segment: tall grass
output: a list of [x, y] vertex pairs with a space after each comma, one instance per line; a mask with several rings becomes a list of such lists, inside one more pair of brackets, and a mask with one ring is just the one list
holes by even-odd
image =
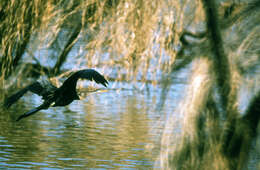
[[[205, 39], [199, 45], [204, 51], [195, 51], [198, 57], [193, 58], [192, 71], [188, 90], [184, 99], [169, 120], [162, 138], [162, 148], [167, 147], [162, 151], [157, 163], [164, 169], [243, 169], [247, 167], [248, 160], [253, 147], [257, 149], [254, 143], [257, 138], [257, 128], [260, 116], [259, 99], [260, 95], [259, 88], [259, 76], [255, 73], [259, 72], [259, 46], [258, 33], [254, 31], [259, 30], [259, 26], [255, 23], [259, 15], [255, 11], [260, 8], [260, 1], [249, 2], [249, 4], [243, 4], [243, 8], [238, 4], [230, 4], [236, 6], [234, 13], [226, 18], [221, 18], [221, 10], [216, 10], [220, 8], [214, 1], [202, 1], [205, 15], [205, 28], [207, 32]], [[239, 102], [242, 86], [247, 86], [248, 90], [254, 88], [254, 92], [250, 94], [249, 103], [244, 110], [239, 109]], [[181, 114], [183, 118], [181, 125], [182, 131], [181, 135], [175, 134], [174, 128], [176, 123], [176, 114]], [[171, 129], [173, 135], [169, 135], [169, 126]], [[251, 59], [255, 62], [250, 62]], [[260, 165], [255, 165], [256, 168]], [[194, 46], [199, 44], [193, 44]]]
[[[10, 2], [2, 1], [0, 5], [2, 15], [0, 28], [1, 36], [1, 80], [8, 78], [12, 72], [14, 72], [29, 61], [37, 64], [30, 68], [36, 70], [42, 70], [41, 74], [59, 74], [62, 67], [68, 63], [68, 57], [71, 51], [76, 48], [75, 44], [79, 45], [86, 53], [78, 53], [77, 57], [69, 59], [86, 62], [88, 67], [109, 67], [113, 66], [118, 74], [114, 78], [115, 80], [132, 81], [132, 80], [157, 83], [159, 70], [166, 73], [174, 62], [176, 53], [176, 46], [179, 42], [178, 37], [187, 22], [182, 20], [184, 10], [188, 8], [178, 2], [158, 1], [135, 1], [131, 0], [127, 1], [110, 0], [102, 1], [95, 0], [89, 1], [38, 1], [34, 1]], [[43, 58], [40, 54], [35, 55], [36, 51], [44, 49], [49, 50], [49, 54], [43, 57], [47, 60], [54, 59], [56, 63], [50, 68], [41, 68], [45, 65], [39, 62], [39, 58]], [[193, 15], [194, 11], [189, 12]]]

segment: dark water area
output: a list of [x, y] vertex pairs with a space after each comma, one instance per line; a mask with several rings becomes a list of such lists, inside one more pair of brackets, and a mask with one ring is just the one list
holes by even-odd
[[[7, 169], [62, 169], [66, 168], [73, 169], [152, 169], [159, 154], [160, 144], [160, 136], [164, 128], [165, 123], [169, 114], [173, 113], [173, 110], [181, 96], [180, 92], [184, 86], [183, 84], [178, 84], [173, 87], [171, 93], [166, 100], [164, 107], [161, 111], [155, 111], [159, 100], [160, 88], [148, 85], [150, 90], [141, 90], [127, 89], [128, 85], [111, 83], [107, 91], [91, 93], [85, 98], [79, 101], [74, 101], [70, 106], [50, 108], [47, 110], [43, 110], [32, 116], [24, 119], [18, 122], [15, 121], [18, 116], [31, 109], [41, 104], [41, 98], [29, 92], [8, 110], [1, 107], [0, 112], [0, 168]], [[119, 89], [125, 85], [126, 89]]]

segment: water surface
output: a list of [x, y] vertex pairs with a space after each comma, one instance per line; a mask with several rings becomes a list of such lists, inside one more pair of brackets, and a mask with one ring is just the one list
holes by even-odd
[[[29, 92], [8, 110], [1, 108], [0, 119], [0, 168], [23, 169], [29, 169], [34, 168], [45, 169], [49, 168], [58, 169], [70, 168], [75, 169], [149, 169], [153, 168], [155, 159], [158, 157], [158, 152], [160, 148], [160, 136], [165, 124], [168, 115], [172, 113], [175, 106], [180, 97], [180, 92], [184, 85], [179, 83], [173, 87], [170, 95], [168, 95], [165, 105], [161, 111], [156, 111], [156, 107], [159, 101], [160, 92], [160, 88], [148, 85], [148, 90], [136, 90], [128, 88], [127, 84], [121, 84], [110, 83], [109, 91], [88, 94], [83, 100], [75, 101], [68, 106], [51, 108], [47, 110], [43, 110], [34, 115], [17, 122], [15, 121], [18, 116], [27, 111], [41, 104], [41, 98]], [[119, 89], [125, 85], [126, 89]]]

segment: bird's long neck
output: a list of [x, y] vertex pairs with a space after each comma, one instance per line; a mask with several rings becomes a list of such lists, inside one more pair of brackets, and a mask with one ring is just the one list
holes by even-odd
[[66, 80], [64, 82], [60, 88], [72, 88], [76, 89], [76, 86], [78, 78], [78, 74], [76, 73], [75, 73]]

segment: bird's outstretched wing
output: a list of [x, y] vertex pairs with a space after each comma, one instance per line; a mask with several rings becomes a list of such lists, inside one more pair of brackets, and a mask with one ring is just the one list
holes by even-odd
[[42, 86], [39, 82], [35, 82], [20, 90], [11, 96], [6, 99], [5, 98], [4, 105], [7, 109], [8, 108], [18, 100], [28, 91], [30, 91], [39, 95], [41, 95], [42, 92], [44, 88]]
[[81, 78], [87, 79], [91, 81], [94, 80], [96, 83], [101, 84], [106, 87], [107, 87], [108, 81], [104, 78], [105, 77], [93, 69], [85, 69], [76, 72], [72, 75], [65, 81], [61, 87], [62, 88], [71, 88], [75, 89], [76, 88], [76, 84], [78, 79]]
[[19, 118], [15, 121], [18, 121], [24, 118], [32, 115], [39, 111], [39, 110], [46, 109], [50, 106], [50, 103], [46, 102], [43, 103], [43, 104], [29, 111], [18, 117]]

